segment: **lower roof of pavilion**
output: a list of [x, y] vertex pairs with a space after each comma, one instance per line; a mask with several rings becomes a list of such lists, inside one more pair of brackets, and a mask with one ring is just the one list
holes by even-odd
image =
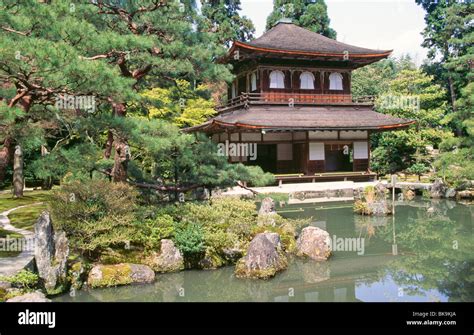
[[403, 119], [373, 111], [371, 106], [301, 106], [297, 107], [281, 106], [251, 106], [222, 113], [199, 125], [185, 129], [186, 132], [194, 132], [201, 131], [209, 134], [227, 131], [240, 132], [259, 132], [263, 131], [274, 132], [297, 131], [334, 130], [361, 130], [384, 131], [402, 129], [414, 124], [414, 120]]

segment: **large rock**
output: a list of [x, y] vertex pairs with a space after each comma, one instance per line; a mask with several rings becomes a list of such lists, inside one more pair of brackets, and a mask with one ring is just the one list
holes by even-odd
[[205, 252], [203, 256], [198, 262], [197, 266], [201, 269], [206, 270], [211, 270], [216, 269], [223, 266], [227, 263], [225, 259], [214, 250], [212, 248], [208, 248]]
[[327, 260], [331, 253], [331, 240], [328, 232], [315, 226], [310, 226], [303, 229], [302, 230], [297, 240], [296, 245], [296, 256], [305, 256], [310, 258], [314, 260], [321, 261]]
[[9, 302], [25, 302], [29, 303], [42, 302], [51, 302], [51, 300], [46, 298], [46, 297], [42, 292], [38, 291], [30, 293], [28, 293], [14, 297], [6, 301]]
[[160, 252], [151, 256], [147, 262], [148, 265], [156, 272], [164, 273], [167, 272], [173, 272], [180, 271], [184, 269], [184, 262], [183, 257], [179, 249], [175, 246], [173, 241], [168, 239], [162, 239], [161, 242]]
[[259, 210], [259, 215], [272, 214], [276, 214], [276, 211], [275, 202], [272, 198], [268, 197], [267, 197], [262, 200], [261, 206]]
[[392, 212], [391, 208], [386, 200], [382, 200], [378, 201], [375, 201], [367, 204], [369, 215], [380, 216], [385, 216], [391, 214]]
[[273, 277], [276, 273], [285, 269], [288, 265], [288, 260], [282, 249], [279, 235], [275, 233], [261, 233], [256, 235], [250, 243], [245, 256], [239, 260], [236, 266], [235, 273], [238, 278], [250, 278], [267, 279]]
[[448, 188], [445, 193], [445, 198], [455, 198], [456, 196], [456, 190], [453, 188]]
[[384, 201], [386, 200], [386, 196], [388, 192], [388, 190], [385, 184], [379, 182], [379, 183], [376, 184], [374, 188], [375, 196], [375, 201]]
[[447, 190], [447, 186], [445, 185], [441, 179], [437, 179], [432, 185], [429, 190], [431, 199], [432, 198], [441, 198], [445, 196]]
[[239, 249], [241, 248], [233, 247], [235, 248], [226, 248], [222, 250], [223, 256], [226, 261], [231, 263], [235, 263], [241, 258], [243, 254], [243, 250]]
[[107, 265], [98, 264], [94, 266], [89, 273], [87, 282], [90, 287], [108, 287], [131, 284], [134, 283], [149, 283], [154, 281], [155, 277], [155, 272], [148, 266], [139, 264], [121, 263], [123, 264]]
[[415, 198], [416, 194], [413, 189], [408, 188], [404, 188], [403, 190], [402, 188], [403, 199], [409, 200], [413, 200]]
[[267, 197], [262, 200], [262, 203], [260, 208], [258, 214], [257, 224], [261, 226], [275, 226], [276, 224], [277, 215], [275, 207], [275, 201], [271, 198]]
[[68, 271], [68, 276], [70, 283], [72, 289], [77, 290], [81, 289], [83, 285], [83, 284], [87, 279], [86, 266], [83, 260], [76, 260], [70, 264]]
[[474, 197], [474, 190], [462, 190], [464, 191], [459, 191], [457, 194], [457, 198], [462, 199], [473, 199]]
[[35, 261], [39, 277], [41, 278], [48, 293], [52, 294], [60, 292], [66, 280], [67, 272], [66, 265], [69, 252], [68, 240], [64, 232], [54, 232], [53, 226], [49, 212], [44, 211], [39, 218], [35, 225], [35, 237], [36, 241], [35, 248]]

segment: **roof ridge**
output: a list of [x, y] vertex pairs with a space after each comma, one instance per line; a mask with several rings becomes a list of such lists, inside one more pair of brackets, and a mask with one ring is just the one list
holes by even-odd
[[[386, 53], [394, 50], [389, 50], [373, 49], [354, 45], [339, 41], [335, 39], [325, 36], [322, 34], [300, 26], [292, 22], [277, 22], [272, 28], [266, 31], [260, 37], [248, 42], [240, 42], [251, 46], [302, 51], [307, 51], [310, 46], [318, 45], [317, 48], [324, 49], [340, 49], [347, 48], [350, 53], [360, 54], [367, 53]], [[309, 41], [305, 41], [294, 39], [295, 31], [293, 30], [300, 30], [302, 34], [300, 37]], [[278, 32], [277, 29], [280, 29], [285, 26], [290, 27]], [[282, 44], [291, 45], [291, 47], [285, 48], [281, 46]], [[284, 41], [286, 34], [290, 39], [290, 41]], [[307, 44], [303, 47], [298, 47], [302, 42]], [[282, 35], [280, 36], [273, 36], [275, 35]]]

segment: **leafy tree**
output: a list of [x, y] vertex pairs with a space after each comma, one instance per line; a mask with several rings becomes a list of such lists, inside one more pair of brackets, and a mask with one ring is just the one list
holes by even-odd
[[330, 28], [330, 20], [327, 13], [327, 6], [324, 0], [315, 0], [311, 1], [305, 0], [274, 0], [273, 6], [273, 10], [268, 17], [266, 28], [268, 30], [272, 28], [280, 19], [287, 18], [291, 19], [293, 23], [297, 25], [330, 38], [336, 39], [336, 33], [334, 29]]
[[[430, 145], [437, 148], [443, 140], [452, 138], [452, 132], [445, 126], [446, 104], [444, 90], [438, 85], [433, 83], [434, 79], [419, 70], [406, 69], [399, 72], [396, 76], [388, 85], [388, 90], [376, 99], [376, 109], [381, 112], [416, 121], [416, 127], [388, 134], [384, 133], [373, 137], [374, 145], [372, 168], [379, 173], [393, 173], [408, 168], [416, 162], [418, 155], [427, 155], [426, 146]], [[430, 163], [426, 161], [417, 163]]]
[[[137, 92], [142, 91], [144, 87], [173, 85], [176, 79], [182, 78], [192, 82], [202, 80], [224, 80], [230, 78], [230, 74], [224, 65], [215, 64], [212, 60], [224, 52], [223, 48], [211, 42], [209, 35], [195, 29], [197, 14], [195, 4], [189, 1], [183, 4], [150, 0], [128, 2], [82, 1], [46, 2], [28, 1], [20, 6], [14, 1], [5, 0], [0, 3], [2, 10], [1, 20], [2, 34], [6, 36], [2, 41], [2, 81], [7, 81], [2, 86], [5, 108], [20, 107], [31, 112], [34, 105], [51, 106], [58, 94], [83, 95], [94, 95], [99, 111], [120, 118], [126, 117], [128, 108], [135, 105], [139, 99]], [[109, 172], [115, 181], [124, 181], [127, 177], [127, 169], [129, 160], [127, 138], [117, 136], [125, 133], [115, 129], [109, 129], [105, 141], [104, 159], [114, 158], [114, 165]], [[1, 138], [6, 143], [0, 155], [2, 171], [10, 164], [11, 149], [19, 135], [11, 134], [13, 130], [3, 126]], [[20, 125], [17, 118], [12, 124]], [[71, 142], [65, 139], [62, 144]]]
[[430, 3], [417, 0], [427, 12], [425, 17], [426, 27], [424, 31], [425, 40], [423, 45], [429, 48], [430, 63], [425, 65], [425, 69], [435, 74], [437, 79], [447, 87], [450, 93], [449, 97], [451, 104], [451, 112], [444, 120], [455, 130], [457, 137], [448, 139], [441, 144], [441, 154], [434, 164], [437, 169], [437, 173], [446, 181], [456, 186], [460, 186], [471, 180], [474, 174], [474, 170], [471, 163], [474, 156], [473, 148], [473, 110], [474, 104], [473, 99], [474, 87], [472, 83], [472, 65], [474, 61], [474, 52], [473, 45], [474, 31], [472, 27], [474, 16], [474, 4], [442, 0], [437, 3]]
[[354, 98], [358, 98], [366, 96], [372, 96], [376, 97], [388, 91], [389, 83], [396, 76], [397, 68], [396, 62], [392, 59], [386, 59], [355, 70], [352, 74], [351, 85], [352, 94]]
[[[449, 97], [453, 111], [457, 109], [456, 101], [461, 91], [469, 81], [469, 76], [472, 75], [471, 66], [473, 59], [473, 53], [472, 40], [473, 32], [472, 25], [474, 4], [470, 3], [459, 3], [455, 1], [442, 0], [435, 2], [420, 0], [416, 0], [427, 12], [425, 16], [426, 27], [423, 33], [424, 39], [423, 46], [429, 49], [428, 56], [431, 61], [426, 67], [432, 71], [437, 75], [437, 80], [445, 84], [449, 92]], [[461, 129], [458, 129], [458, 135], [461, 135]]]
[[188, 81], [182, 80], [177, 80], [176, 85], [169, 88], [155, 88], [142, 92], [141, 95], [144, 99], [143, 105], [142, 109], [148, 118], [157, 118], [166, 119], [181, 127], [194, 126], [202, 123], [215, 114], [215, 103], [210, 98], [210, 91], [207, 85], [201, 84], [194, 90], [191, 89], [191, 85]]
[[421, 179], [421, 175], [429, 170], [429, 169], [425, 164], [421, 163], [416, 163], [412, 165], [406, 171], [409, 172], [409, 173], [417, 175], [419, 182]]

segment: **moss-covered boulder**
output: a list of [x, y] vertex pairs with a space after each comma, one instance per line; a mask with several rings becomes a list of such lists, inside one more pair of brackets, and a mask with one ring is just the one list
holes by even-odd
[[198, 265], [199, 268], [205, 270], [212, 270], [226, 265], [228, 263], [227, 262], [223, 256], [222, 256], [218, 253], [212, 248], [207, 248], [205, 253], [203, 257], [199, 260]]
[[46, 297], [41, 291], [34, 291], [36, 292], [31, 292], [16, 296], [7, 300], [7, 302], [28, 302], [26, 303], [35, 302], [51, 302], [51, 300], [47, 298]]
[[310, 226], [303, 229], [297, 240], [296, 245], [297, 250], [296, 253], [297, 256], [308, 257], [314, 260], [321, 261], [327, 260], [331, 253], [331, 240], [329, 234], [324, 230], [314, 226]]
[[123, 264], [107, 265], [98, 264], [94, 266], [89, 273], [87, 281], [87, 284], [92, 287], [108, 287], [124, 285], [135, 283], [150, 283], [154, 281], [155, 275], [154, 271], [148, 266], [140, 264], [121, 263]]
[[239, 278], [269, 279], [274, 276], [278, 272], [287, 268], [288, 262], [286, 255], [282, 249], [279, 235], [275, 233], [265, 233], [257, 234], [250, 243], [245, 256], [238, 261], [235, 270], [235, 275]]
[[179, 249], [175, 245], [173, 241], [168, 239], [162, 239], [159, 253], [153, 253], [145, 259], [145, 264], [149, 265], [155, 272], [165, 273], [168, 272], [175, 272], [180, 271], [184, 269], [184, 260], [182, 255]]
[[84, 261], [80, 259], [76, 259], [76, 260], [70, 262], [69, 266], [68, 267], [68, 280], [70, 284], [71, 288], [75, 289], [73, 290], [78, 290], [82, 288], [83, 284], [87, 279], [87, 265]]

